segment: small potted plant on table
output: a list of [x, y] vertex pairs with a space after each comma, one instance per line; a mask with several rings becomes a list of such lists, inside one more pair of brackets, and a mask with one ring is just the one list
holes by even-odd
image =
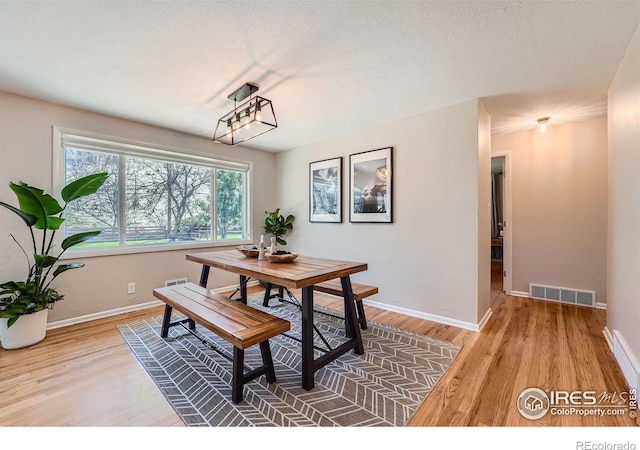
[[290, 230], [292, 229], [295, 218], [293, 215], [288, 215], [286, 218], [280, 214], [280, 210], [279, 208], [274, 211], [264, 211], [265, 217], [264, 229], [266, 233], [272, 234], [276, 239], [277, 244], [282, 245], [286, 245], [287, 243], [282, 237]]

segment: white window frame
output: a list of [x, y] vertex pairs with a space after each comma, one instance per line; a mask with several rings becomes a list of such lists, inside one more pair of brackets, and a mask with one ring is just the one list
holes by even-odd
[[[169, 243], [157, 245], [125, 246], [93, 249], [71, 249], [63, 255], [61, 259], [156, 252], [219, 247], [247, 244], [252, 243], [252, 231], [251, 210], [253, 163], [248, 161], [197, 155], [181, 149], [130, 140], [57, 126], [53, 126], [52, 147], [53, 179], [53, 192], [59, 199], [61, 191], [65, 184], [65, 141], [80, 143], [79, 148], [120, 155], [143, 157], [177, 163], [191, 164], [219, 169], [237, 170], [245, 173], [245, 202], [243, 213], [246, 232], [245, 239], [199, 242], [191, 242]], [[217, 221], [215, 204], [217, 184], [214, 176], [212, 176], [212, 223], [214, 240], [217, 233]], [[124, 218], [124, 203], [122, 198], [124, 191], [120, 188], [120, 224]], [[56, 243], [59, 247], [63, 239], [63, 233], [56, 233]], [[124, 232], [121, 225], [120, 233]]]

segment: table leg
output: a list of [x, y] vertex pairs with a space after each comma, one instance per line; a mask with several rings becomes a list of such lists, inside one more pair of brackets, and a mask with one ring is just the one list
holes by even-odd
[[208, 279], [210, 268], [210, 266], [204, 265], [202, 267], [200, 281], [199, 285], [206, 288], [207, 286]]
[[356, 343], [356, 347], [354, 348], [354, 352], [359, 355], [364, 354], [364, 349], [361, 336], [358, 318], [357, 317], [355, 307], [355, 301], [353, 295], [352, 288], [349, 275], [341, 278], [341, 282], [344, 299], [344, 305], [347, 336], [352, 339], [355, 339]]
[[311, 390], [314, 386], [314, 374], [315, 370], [314, 363], [313, 332], [313, 286], [302, 287], [302, 369], [302, 387], [306, 390]]

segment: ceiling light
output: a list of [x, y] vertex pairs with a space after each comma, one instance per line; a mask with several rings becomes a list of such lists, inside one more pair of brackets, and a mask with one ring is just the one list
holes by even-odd
[[543, 117], [536, 120], [539, 124], [539, 130], [541, 133], [545, 133], [547, 128], [547, 124], [550, 119], [550, 117]]
[[[277, 122], [271, 101], [260, 96], [250, 97], [258, 90], [258, 86], [246, 83], [229, 95], [228, 99], [234, 101], [234, 109], [220, 118], [217, 123], [214, 134], [213, 141], [231, 145], [236, 145], [258, 136], [276, 128], [277, 128]], [[237, 104], [246, 99], [248, 97], [250, 98], [239, 105]]]

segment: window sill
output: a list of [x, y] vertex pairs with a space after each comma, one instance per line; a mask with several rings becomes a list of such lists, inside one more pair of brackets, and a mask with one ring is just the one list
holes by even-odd
[[96, 249], [78, 250], [71, 250], [65, 253], [60, 259], [64, 260], [111, 256], [132, 254], [153, 253], [169, 251], [222, 247], [234, 247], [240, 245], [251, 244], [252, 240], [242, 240], [226, 241], [190, 243], [167, 244], [160, 246], [139, 246], [106, 248], [97, 250]]

